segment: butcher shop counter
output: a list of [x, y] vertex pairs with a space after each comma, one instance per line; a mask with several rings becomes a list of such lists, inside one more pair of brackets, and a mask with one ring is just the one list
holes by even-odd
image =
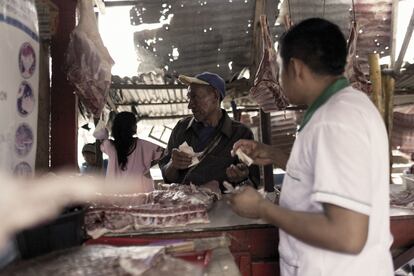
[[414, 210], [410, 209], [396, 208], [392, 207], [390, 211], [391, 217], [391, 231], [393, 235], [392, 253], [395, 268], [399, 268], [410, 260], [414, 258]]
[[152, 243], [156, 243], [165, 240], [182, 240], [221, 236], [224, 234], [231, 238], [231, 244], [229, 248], [240, 271], [243, 276], [252, 275], [278, 275], [279, 268], [277, 247], [278, 243], [278, 232], [276, 227], [268, 224], [261, 220], [244, 218], [239, 216], [233, 212], [228, 204], [223, 199], [215, 203], [208, 213], [209, 217], [210, 223], [206, 224], [196, 224], [183, 227], [170, 228], [146, 230], [135, 232], [108, 234], [99, 238], [87, 241], [86, 244], [104, 244], [121, 246], [132, 245], [144, 245]]
[[[390, 223], [391, 231], [393, 235], [392, 254], [393, 256], [394, 266], [396, 269], [400, 267], [406, 263], [410, 260], [414, 258], [414, 209], [404, 208], [391, 207], [390, 212], [391, 219]], [[403, 185], [390, 184], [390, 191], [394, 194], [405, 190], [407, 188]]]

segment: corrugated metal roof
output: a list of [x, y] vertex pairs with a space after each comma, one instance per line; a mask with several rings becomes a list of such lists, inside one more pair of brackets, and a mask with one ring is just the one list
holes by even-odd
[[[145, 68], [153, 68], [149, 66], [145, 66], [145, 62], [155, 63], [161, 68], [167, 65], [167, 71], [193, 75], [203, 71], [213, 71], [221, 75], [227, 80], [231, 79], [234, 73], [251, 64], [252, 37], [254, 14], [254, 0], [233, 0], [225, 1], [219, 0], [197, 1], [188, 0], [178, 1], [155, 1], [148, 0], [139, 2], [131, 11], [145, 7], [148, 14], [151, 10], [153, 15], [147, 16], [131, 12], [131, 24], [145, 23], [146, 18], [150, 23], [155, 19], [154, 12], [162, 15], [162, 5], [165, 5], [164, 16], [174, 14], [171, 23], [158, 30], [135, 32], [135, 42], [137, 46], [137, 52], [146, 57], [142, 58], [144, 62], [139, 72], [145, 72]], [[358, 54], [364, 63], [367, 59], [367, 54], [376, 51], [383, 56], [388, 55], [390, 50], [385, 48], [390, 45], [391, 0], [356, 0], [355, 4], [356, 18], [362, 31], [359, 36], [358, 47]], [[339, 25], [347, 38], [349, 33], [352, 16], [352, 1], [348, 0], [329, 1], [313, 0], [289, 0], [292, 20], [296, 22], [312, 17], [323, 17]], [[268, 1], [267, 15], [271, 28], [271, 32], [276, 38], [285, 31], [284, 25], [276, 26], [275, 22], [279, 12], [278, 8], [279, 1]], [[172, 52], [175, 47], [180, 55], [175, 59]], [[232, 61], [232, 69], [227, 65]]]
[[[134, 89], [134, 84], [177, 84], [176, 78], [178, 74], [194, 75], [202, 71], [211, 71], [222, 75], [227, 81], [234, 79], [234, 75], [251, 64], [252, 36], [255, 0], [207, 0], [203, 1], [183, 0], [179, 1], [167, 0], [143, 0], [135, 3], [131, 8], [131, 24], [151, 23], [158, 22], [161, 16], [166, 18], [173, 13], [172, 21], [161, 28], [136, 32], [134, 36], [138, 57], [142, 62], [138, 77], [126, 78], [123, 83], [132, 85], [129, 89], [113, 86], [111, 94], [121, 110], [131, 110], [132, 105], [141, 116], [157, 118], [164, 116], [171, 117], [189, 114], [185, 97], [186, 89], [172, 86], [168, 88]], [[366, 62], [368, 54], [376, 51], [382, 56], [389, 55], [391, 30], [391, 8], [392, 0], [355, 0], [356, 19], [362, 31], [358, 36], [357, 52], [365, 72], [368, 68]], [[347, 38], [353, 16], [352, 9], [352, 0], [325, 1], [321, 0], [289, 0], [292, 20], [296, 22], [312, 17], [323, 17], [339, 25]], [[269, 23], [275, 42], [285, 29], [284, 25], [274, 24], [279, 13], [278, 6], [279, 0], [267, 1], [267, 11]], [[154, 68], [158, 68], [157, 73], [150, 73]]]
[[[355, 8], [355, 16], [360, 30], [358, 35], [357, 48], [357, 54], [362, 68], [365, 73], [368, 73], [368, 66], [367, 61], [369, 53], [379, 53], [381, 57], [390, 55], [391, 47], [391, 22], [392, 0], [354, 0]], [[290, 2], [290, 6], [292, 21], [296, 23], [307, 18], [314, 17], [322, 17], [331, 21], [338, 25], [344, 33], [347, 39], [349, 35], [351, 20], [353, 20], [352, 4], [352, 0], [338, 0], [334, 1], [316, 0], [284, 0]]]
[[[202, 71], [210, 71], [218, 73], [227, 80], [234, 79], [233, 75], [251, 64], [252, 34], [255, 4], [253, 0], [210, 0], [200, 1], [186, 0], [176, 1], [144, 0], [131, 7], [131, 24], [152, 23], [157, 22], [161, 16], [166, 18], [173, 13], [173, 17], [170, 23], [159, 29], [136, 32], [134, 37], [139, 57], [142, 61], [141, 70], [144, 74], [128, 79], [123, 83], [150, 84], [177, 83], [175, 77], [180, 74], [194, 75]], [[362, 62], [366, 61], [368, 53], [376, 51], [383, 55], [389, 54], [389, 47], [386, 51], [390, 37], [391, 0], [355, 0], [356, 19], [362, 30], [358, 37], [358, 54]], [[177, 89], [142, 89], [135, 91], [131, 89], [118, 89], [119, 100], [115, 96], [115, 104], [124, 104], [136, 105], [136, 110], [144, 116], [151, 115], [157, 117], [163, 114], [168, 116], [183, 115], [189, 114], [185, 97], [186, 91]], [[290, 9], [293, 21], [297, 22], [310, 17], [324, 17], [339, 25], [347, 38], [352, 17], [350, 10], [352, 6], [352, 0], [325, 1], [321, 0], [290, 0]], [[268, 7], [267, 11], [269, 23], [274, 40], [285, 30], [284, 26], [275, 24], [277, 16], [279, 12], [278, 8], [279, 0], [267, 2]], [[159, 68], [158, 73], [148, 73], [145, 69], [152, 70], [154, 66]], [[172, 56], [178, 52], [178, 57]], [[230, 70], [228, 63], [232, 62]], [[367, 66], [362, 64], [366, 71]], [[121, 106], [126, 109], [131, 107]]]
[[36, 9], [38, 14], [39, 33], [41, 40], [50, 40], [52, 35], [56, 32], [57, 25], [58, 9], [56, 5], [51, 2], [51, 0], [35, 0]]
[[[271, 144], [276, 145], [284, 152], [288, 154], [290, 153], [292, 147], [296, 137], [296, 132], [298, 124], [302, 121], [303, 116], [303, 112], [299, 111], [279, 111], [270, 113], [271, 135]], [[260, 123], [260, 119], [258, 115], [252, 118], [254, 128], [255, 127], [259, 127]]]
[[405, 90], [411, 92], [413, 92], [414, 90], [414, 64], [410, 64], [403, 68], [403, 70], [404, 70], [398, 78], [397, 77], [396, 84], [396, 89], [399, 90]]
[[[205, 71], [211, 71], [219, 74], [228, 81], [237, 72], [250, 65], [254, 11], [254, 0], [231, 0], [227, 1], [217, 0], [196, 1], [190, 0], [175, 1], [171, 0], [165, 1], [143, 0], [131, 9], [131, 23], [137, 25], [146, 20], [151, 24], [157, 16], [174, 14], [170, 24], [156, 30], [136, 32], [134, 36], [137, 51], [143, 62], [138, 72], [145, 72], [145, 67], [150, 68], [155, 62], [160, 69], [167, 65], [167, 72], [193, 75]], [[146, 9], [143, 14], [138, 12], [142, 7]], [[231, 68], [228, 63], [232, 61]]]
[[[203, 71], [212, 71], [220, 74], [227, 80], [232, 79], [233, 75], [251, 64], [252, 34], [252, 25], [254, 14], [254, 0], [206, 0], [202, 1], [186, 0], [161, 0], [123, 1], [110, 0], [105, 2], [114, 4], [122, 2], [136, 3], [136, 6], [131, 6], [131, 23], [136, 24], [141, 23], [140, 19], [152, 21], [163, 16], [174, 15], [170, 23], [159, 29], [136, 32], [134, 38], [140, 58], [144, 61], [140, 73], [147, 73], [147, 68], [152, 70], [154, 66], [145, 67], [145, 62], [154, 63], [159, 68], [168, 67], [167, 74], [175, 74], [180, 73], [193, 75]], [[356, 18], [363, 32], [359, 34], [357, 53], [362, 62], [363, 69], [367, 70], [366, 62], [367, 54], [376, 51], [382, 56], [389, 55], [390, 50], [391, 22], [391, 14], [392, 0], [355, 0]], [[340, 26], [346, 36], [348, 35], [351, 17], [352, 0], [289, 0], [292, 19], [297, 22], [310, 17], [324, 17], [334, 22]], [[39, 12], [40, 32], [48, 39], [55, 19], [50, 19], [51, 0], [36, 0]], [[275, 20], [279, 13], [278, 8], [279, 0], [267, 1], [267, 13], [272, 32], [275, 36], [281, 34], [284, 30], [284, 26], [275, 26]], [[138, 15], [135, 11], [135, 7], [145, 7], [144, 15]], [[178, 58], [173, 57], [173, 49], [177, 49], [179, 54]], [[53, 9], [53, 15], [56, 16], [57, 10]], [[228, 62], [232, 62], [231, 69]]]
[[[159, 84], [161, 83], [164, 76], [159, 73], [151, 73], [131, 78], [126, 77], [122, 78], [115, 76], [112, 77], [112, 82], [109, 94], [114, 104], [118, 107], [118, 111], [130, 111], [136, 113], [142, 120], [146, 121], [150, 120], [153, 124], [155, 120], [160, 120], [164, 118], [168, 120], [180, 118], [192, 114], [188, 108], [187, 87], [181, 84], [175, 84], [176, 81], [174, 77], [168, 79], [174, 84]], [[244, 80], [239, 80], [227, 85], [227, 95], [223, 102], [222, 106], [228, 110], [231, 109], [230, 101], [234, 98], [233, 89], [230, 87], [246, 87], [248, 81]], [[248, 97], [236, 98], [236, 105], [247, 107], [256, 107], [255, 103], [251, 101]]]
[[187, 93], [187, 89], [184, 85], [171, 84], [173, 85], [158, 84], [163, 81], [163, 77], [161, 74], [149, 73], [135, 78], [113, 78], [110, 93], [113, 103], [117, 106], [119, 111], [130, 111], [136, 113], [141, 119], [145, 120], [164, 117], [177, 118], [191, 114], [191, 111], [187, 107], [188, 103], [186, 95]]

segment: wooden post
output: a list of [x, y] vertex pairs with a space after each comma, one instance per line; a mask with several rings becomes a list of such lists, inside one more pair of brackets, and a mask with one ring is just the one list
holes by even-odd
[[[96, 139], [95, 142], [95, 153], [96, 163], [95, 165], [102, 170], [103, 166], [103, 156], [102, 152], [100, 148], [101, 142], [100, 140]], [[98, 126], [99, 120], [98, 118], [94, 118], [94, 124], [96, 128], [97, 124]]]
[[52, 78], [51, 101], [51, 165], [53, 169], [65, 167], [72, 169], [77, 168], [77, 100], [74, 91], [74, 87], [67, 81], [66, 73], [63, 68], [64, 64], [64, 57], [69, 41], [69, 36], [75, 26], [76, 1], [68, 1], [52, 0], [59, 10], [59, 17], [57, 30], [56, 34], [52, 37], [51, 51], [52, 63]]
[[[260, 63], [262, 52], [263, 45], [262, 44], [262, 37], [260, 25], [260, 15], [265, 14], [266, 12], [266, 0], [255, 0], [255, 13], [253, 29], [253, 41], [251, 62], [250, 71], [250, 83], [253, 84], [256, 72]], [[261, 141], [262, 143], [271, 144], [271, 122], [269, 113], [265, 113], [260, 109], [260, 125]], [[268, 165], [263, 167], [263, 178], [265, 191], [269, 192], [273, 191], [273, 165]]]
[[393, 125], [393, 117], [394, 95], [394, 90], [395, 82], [394, 78], [390, 75], [382, 75], [383, 82], [384, 100], [384, 113], [385, 123], [387, 127], [389, 138], [391, 138], [391, 134]]
[[39, 86], [38, 107], [39, 105], [38, 114], [37, 146], [36, 157], [36, 162], [35, 169], [36, 173], [46, 173], [49, 169], [49, 140], [50, 106], [50, 93], [49, 64], [49, 42], [41, 41], [39, 45]]
[[374, 54], [372, 53], [368, 55], [368, 58], [370, 78], [370, 79], [372, 83], [372, 98], [371, 98], [374, 104], [377, 107], [383, 118], [384, 114], [382, 90], [381, 71], [379, 63], [379, 54]]
[[[261, 110], [260, 112], [260, 116], [261, 138], [261, 142], [267, 144], [271, 145], [272, 143], [271, 128], [271, 118], [270, 113], [266, 113]], [[270, 192], [274, 191], [273, 170], [273, 165], [265, 165], [263, 171], [264, 188], [266, 192]]]
[[390, 45], [391, 52], [390, 56], [391, 60], [391, 68], [394, 68], [395, 63], [396, 59], [396, 36], [397, 32], [398, 14], [398, 6], [399, 0], [392, 0], [392, 18], [391, 22], [392, 26], [392, 32], [391, 47]]
[[[393, 126], [393, 114], [394, 98], [394, 94], [395, 82], [394, 78], [390, 75], [383, 74], [382, 77], [383, 82], [384, 98], [384, 115], [385, 123], [387, 128], [388, 136], [389, 141], [391, 141], [392, 130]], [[392, 183], [392, 176], [391, 178], [392, 170], [392, 152], [391, 143], [389, 146], [389, 159], [390, 179], [390, 183]]]

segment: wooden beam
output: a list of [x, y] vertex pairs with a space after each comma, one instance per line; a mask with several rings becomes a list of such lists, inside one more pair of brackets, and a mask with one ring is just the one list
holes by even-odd
[[[389, 75], [382, 75], [383, 88], [384, 96], [384, 118], [388, 134], [388, 138], [390, 142], [391, 140], [392, 131], [393, 125], [393, 115], [394, 99], [394, 95], [395, 81], [393, 77]], [[390, 143], [389, 148], [389, 159], [390, 183], [392, 183], [392, 179], [391, 175], [392, 169], [392, 148]]]
[[157, 90], [180, 89], [187, 89], [187, 85], [176, 84], [172, 85], [166, 84], [168, 85], [160, 84], [121, 84], [113, 83], [115, 84], [111, 84], [111, 89], [121, 89], [140, 90], [149, 90], [149, 89], [153, 90]]
[[402, 46], [396, 62], [395, 65], [394, 69], [396, 73], [399, 73], [400, 70], [407, 50], [411, 39], [414, 28], [414, 8], [413, 10], [410, 21], [408, 25], [407, 29]]
[[165, 105], [182, 104], [188, 104], [189, 101], [185, 100], [186, 101], [167, 102], [163, 102], [145, 103], [135, 102], [118, 103], [114, 103], [115, 106], [129, 106], [133, 105], [134, 106], [154, 106]]
[[395, 81], [393, 77], [389, 75], [382, 75], [383, 88], [384, 96], [384, 114], [385, 122], [387, 127], [389, 139], [391, 139], [391, 135], [393, 124], [392, 126], [393, 121], [393, 117], [394, 97], [394, 93]]
[[381, 77], [381, 71], [379, 63], [379, 54], [370, 53], [368, 56], [370, 79], [372, 83], [372, 100], [374, 104], [380, 112], [383, 117], [384, 111], [383, 104], [382, 87], [381, 89], [382, 84]]
[[173, 119], [179, 119], [183, 118], [187, 116], [188, 116], [192, 115], [190, 114], [186, 115], [176, 115], [158, 116], [146, 116], [148, 115], [142, 116], [138, 116], [138, 121], [145, 121], [156, 120]]
[[138, 0], [133, 0], [131, 1], [104, 1], [106, 7], [113, 7], [126, 6], [130, 6], [135, 5], [141, 2]]
[[253, 40], [251, 54], [250, 78], [250, 82], [253, 83], [258, 66], [259, 66], [262, 54], [262, 40], [260, 24], [260, 15], [265, 14], [266, 10], [266, 0], [256, 0], [255, 3], [255, 10], [253, 30]]
[[392, 29], [391, 48], [391, 57], [390, 55], [391, 63], [391, 68], [394, 68], [395, 63], [396, 59], [396, 40], [398, 17], [398, 6], [399, 0], [392, 0], [392, 21], [391, 19]]
[[414, 102], [414, 92], [413, 90], [413, 94], [404, 94], [396, 95], [395, 92], [398, 92], [396, 91], [395, 90], [393, 100], [394, 102], [394, 106], [402, 105], [413, 104]]
[[35, 168], [36, 174], [41, 174], [47, 172], [49, 169], [49, 150], [50, 108], [50, 90], [49, 67], [49, 42], [40, 41], [39, 48], [39, 88], [38, 103], [39, 107], [38, 112], [38, 119], [37, 142], [36, 161]]

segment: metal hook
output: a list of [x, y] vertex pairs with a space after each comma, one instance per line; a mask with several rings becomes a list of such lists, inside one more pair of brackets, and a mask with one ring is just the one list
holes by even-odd
[[353, 19], [355, 25], [356, 23], [356, 16], [355, 7], [354, 0], [352, 0], [352, 5]]
[[325, 19], [325, 12], [326, 4], [326, 0], [323, 0], [323, 13], [322, 18]]
[[290, 0], [287, 0], [288, 4], [289, 16], [291, 22], [293, 22], [291, 10]]

